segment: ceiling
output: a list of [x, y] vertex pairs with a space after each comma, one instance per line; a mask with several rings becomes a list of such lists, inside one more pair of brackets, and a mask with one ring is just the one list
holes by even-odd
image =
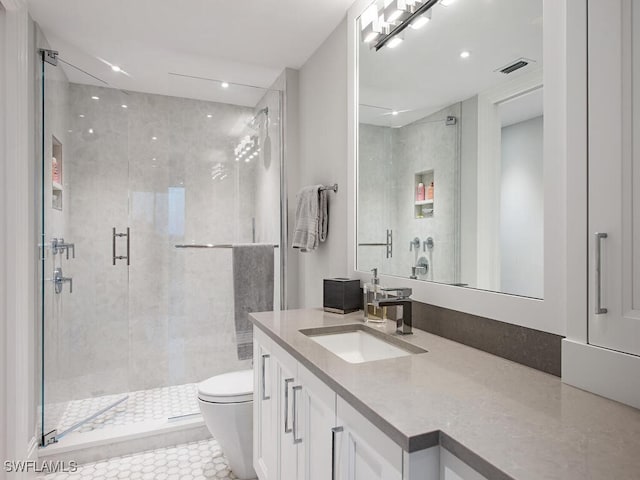
[[[403, 42], [394, 49], [383, 48], [376, 52], [361, 42], [359, 55], [360, 101], [360, 122], [376, 125], [399, 127], [424, 117], [454, 103], [467, 99], [504, 81], [542, 68], [542, 0], [456, 0], [447, 7], [437, 3], [432, 9], [432, 20], [420, 30], [405, 29]], [[522, 57], [535, 61], [529, 65], [508, 75], [494, 71]], [[461, 51], [471, 52], [468, 58], [460, 58]], [[398, 111], [398, 115], [388, 115], [392, 111]]]
[[[187, 96], [231, 103], [255, 105], [256, 90], [237, 88], [235, 98], [229, 99], [235, 84], [270, 87], [285, 67], [300, 68], [342, 20], [352, 0], [41, 0], [29, 0], [30, 13], [43, 31], [53, 49], [58, 50], [62, 59], [99, 78], [102, 82], [62, 64], [70, 81], [105, 86], [103, 82], [115, 88], [161, 94]], [[220, 82], [195, 81], [169, 76], [170, 72], [230, 82], [232, 87], [224, 90], [217, 88]], [[119, 65], [128, 75], [113, 72], [108, 64]]]

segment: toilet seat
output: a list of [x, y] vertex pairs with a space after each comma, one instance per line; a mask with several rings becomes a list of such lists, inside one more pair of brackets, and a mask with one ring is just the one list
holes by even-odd
[[248, 402], [253, 400], [253, 370], [244, 370], [242, 371], [230, 372], [212, 377], [198, 384], [198, 396], [202, 401], [214, 403], [239, 403]]

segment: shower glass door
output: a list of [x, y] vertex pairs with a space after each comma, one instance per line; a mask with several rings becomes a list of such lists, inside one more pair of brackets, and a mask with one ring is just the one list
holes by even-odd
[[62, 51], [56, 66], [43, 60], [40, 71], [42, 122], [38, 148], [42, 154], [41, 184], [41, 408], [39, 416], [43, 444], [95, 430], [132, 425], [151, 426], [199, 413], [196, 384], [212, 375], [251, 367], [251, 360], [238, 360], [235, 343], [233, 281], [231, 248], [191, 249], [175, 245], [207, 244], [264, 243], [274, 244], [274, 310], [281, 306], [281, 207], [282, 151], [281, 92], [178, 75], [167, 75], [149, 94], [126, 89], [115, 81], [109, 68], [80, 69], [67, 62]]
[[121, 107], [126, 96], [123, 92], [94, 86], [97, 80], [70, 65], [65, 65], [60, 58], [57, 66], [42, 60], [40, 105], [41, 113], [41, 273], [42, 313], [41, 346], [41, 420], [43, 444], [73, 431], [91, 428], [90, 422], [83, 422], [124, 399], [129, 389], [129, 297], [127, 260], [113, 260], [114, 247], [118, 256], [126, 256], [126, 237], [112, 237], [112, 231], [126, 232], [128, 215], [129, 135], [127, 125], [128, 112]]

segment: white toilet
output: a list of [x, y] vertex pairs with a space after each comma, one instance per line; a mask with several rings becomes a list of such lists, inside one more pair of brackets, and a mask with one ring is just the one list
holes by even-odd
[[253, 370], [247, 370], [220, 374], [198, 384], [198, 402], [208, 430], [219, 443], [233, 473], [240, 479], [253, 479], [257, 477], [252, 465], [253, 431]]

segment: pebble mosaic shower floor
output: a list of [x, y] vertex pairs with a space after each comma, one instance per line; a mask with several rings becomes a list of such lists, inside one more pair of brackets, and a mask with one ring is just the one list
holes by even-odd
[[[181, 385], [137, 391], [128, 393], [129, 398], [112, 409], [80, 427], [75, 432], [87, 432], [107, 427], [128, 425], [153, 420], [161, 420], [174, 417], [199, 413], [196, 384]], [[46, 414], [59, 418], [57, 429], [59, 433], [122, 398], [128, 394], [117, 394], [72, 401], [59, 405], [48, 405]]]
[[213, 439], [209, 439], [130, 455], [123, 456], [79, 466], [77, 471], [72, 473], [58, 473], [37, 477], [43, 480], [96, 480], [119, 479], [144, 480], [195, 480], [224, 479], [231, 480], [237, 478], [229, 469], [226, 459], [223, 455], [217, 442]]

